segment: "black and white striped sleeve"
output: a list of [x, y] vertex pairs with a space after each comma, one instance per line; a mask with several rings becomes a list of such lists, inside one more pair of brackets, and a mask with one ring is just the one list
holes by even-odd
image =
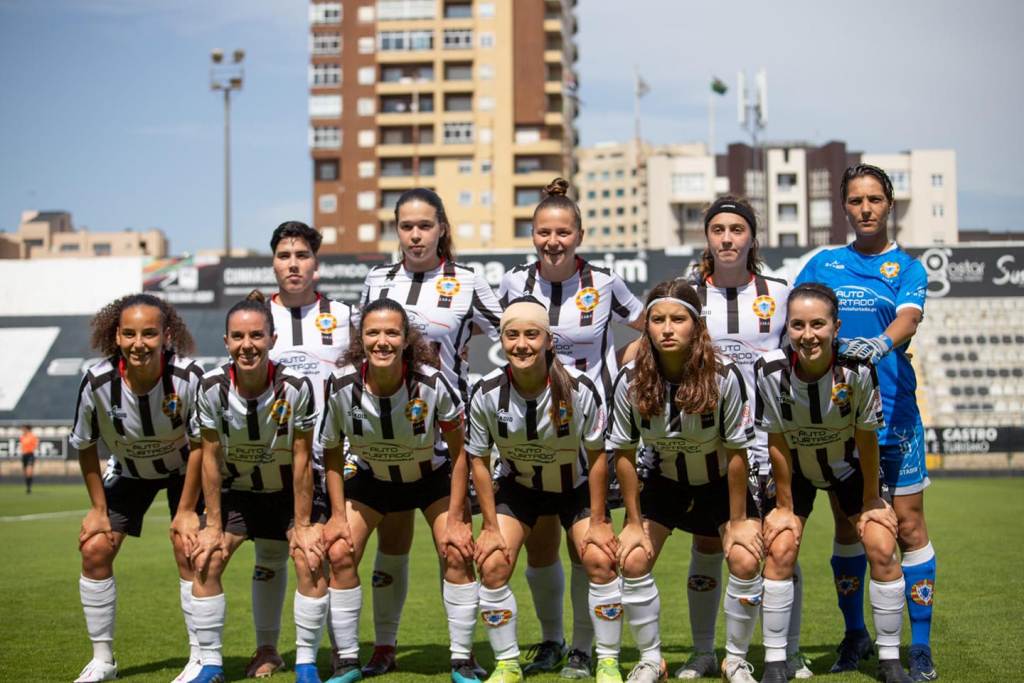
[[468, 422], [469, 432], [465, 448], [469, 455], [479, 457], [488, 457], [493, 444], [493, 440], [488, 422], [487, 397], [482, 387], [482, 381], [478, 381], [471, 393]]
[[629, 395], [629, 386], [632, 373], [629, 366], [625, 366], [619, 370], [614, 382], [611, 403], [609, 407], [607, 438], [609, 446], [616, 449], [628, 449], [635, 448], [639, 442], [640, 434], [633, 412], [633, 407]]
[[340, 386], [338, 374], [334, 373], [326, 382], [324, 400], [324, 414], [320, 425], [319, 442], [324, 449], [329, 449], [337, 447], [345, 441], [345, 435], [343, 423], [344, 413], [342, 402], [344, 389]]
[[79, 450], [94, 445], [99, 439], [99, 429], [94, 400], [94, 395], [88, 371], [83, 378], [80, 387], [76, 403], [74, 423], [73, 428], [69, 436], [69, 445]]
[[780, 412], [780, 400], [778, 384], [771, 374], [771, 366], [762, 358], [755, 363], [755, 427], [767, 433], [783, 433], [785, 429]]
[[503, 309], [492, 289], [481, 275], [475, 274], [473, 282], [474, 288], [471, 309], [473, 322], [481, 329], [485, 331], [492, 340], [497, 340], [501, 314]]
[[884, 420], [881, 399], [876, 370], [873, 365], [863, 364], [858, 367], [856, 372], [851, 374], [853, 379], [857, 382], [856, 391], [856, 417], [855, 428], [867, 431], [874, 431], [884, 426]]
[[726, 372], [720, 384], [719, 409], [719, 432], [722, 443], [726, 448], [733, 449], [750, 448], [756, 441], [753, 420], [744, 382], [738, 368], [730, 363], [726, 368]]
[[445, 378], [438, 372], [436, 376], [436, 418], [439, 423], [450, 423], [460, 421], [463, 411], [463, 406], [462, 401], [456, 390], [452, 388]]
[[579, 398], [579, 409], [583, 411], [584, 419], [582, 426], [582, 440], [584, 448], [588, 450], [603, 450], [607, 425], [606, 411], [596, 387], [588, 377], [580, 375], [578, 392]]
[[315, 427], [319, 413], [317, 409], [311, 380], [307, 377], [303, 377], [296, 392], [296, 403], [294, 411], [294, 429], [298, 432], [310, 432]]
[[616, 320], [628, 324], [640, 317], [643, 311], [643, 305], [628, 288], [622, 278], [617, 275], [612, 276], [612, 299], [611, 310]]

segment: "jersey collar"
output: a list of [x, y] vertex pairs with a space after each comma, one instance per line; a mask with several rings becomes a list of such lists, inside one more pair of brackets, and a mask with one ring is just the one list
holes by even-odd
[[[272, 387], [276, 371], [276, 367], [273, 361], [268, 361], [268, 371], [267, 375], [268, 385]], [[232, 361], [228, 368], [229, 378], [232, 385], [237, 388], [237, 383], [235, 365], [234, 361]]]

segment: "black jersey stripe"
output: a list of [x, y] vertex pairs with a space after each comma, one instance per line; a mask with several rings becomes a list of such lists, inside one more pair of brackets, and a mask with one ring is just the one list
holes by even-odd
[[138, 479], [142, 478], [139, 470], [133, 458], [124, 458], [124, 463], [130, 473], [131, 477]]
[[433, 473], [434, 469], [430, 460], [421, 460], [418, 465], [420, 470], [421, 478], [425, 478]]
[[844, 442], [844, 459], [849, 466], [856, 472], [859, 468], [859, 460], [856, 448], [855, 438], [852, 436]]
[[708, 291], [706, 283], [702, 278], [696, 285], [696, 289], [701, 305], [702, 311], [707, 305], [707, 293]]
[[241, 473], [233, 463], [225, 461], [225, 466], [228, 471], [229, 475], [222, 483], [222, 489], [226, 489], [231, 488], [234, 482], [241, 477]]
[[538, 421], [537, 406], [538, 404], [536, 400], [527, 400], [525, 414], [527, 441], [535, 441], [539, 439], [538, 430]]
[[705, 453], [704, 458], [708, 482], [711, 483], [716, 483], [722, 479], [719, 463], [717, 451], [712, 451], [708, 453]]
[[260, 466], [255, 466], [250, 476], [250, 490], [255, 491], [262, 491], [265, 487]]
[[687, 483], [689, 480], [688, 471], [688, 467], [686, 459], [686, 454], [683, 452], [679, 452], [675, 454], [676, 475], [677, 481], [681, 483]]
[[543, 490], [543, 466], [539, 465], [533, 465], [533, 474], [531, 478], [531, 484], [534, 489]]
[[352, 429], [351, 433], [355, 436], [363, 436], [362, 404], [363, 388], [361, 381], [355, 381], [352, 386], [351, 410], [352, 424]]
[[[291, 464], [279, 465], [279, 474], [282, 485], [282, 491], [289, 492], [293, 492], [294, 486], [294, 479], [293, 468]], [[314, 467], [313, 472], [315, 490], [319, 485], [317, 482], [319, 476], [317, 471]]]
[[412, 274], [410, 286], [407, 295], [405, 303], [408, 306], [414, 306], [418, 303], [425, 275], [423, 272], [417, 272]]
[[165, 461], [161, 458], [157, 458], [152, 461], [153, 468], [158, 474], [166, 476], [170, 473], [166, 466]]
[[392, 410], [391, 399], [388, 397], [378, 399], [380, 419], [382, 438], [386, 440], [390, 440], [394, 439], [394, 427], [392, 419]]
[[812, 382], [807, 384], [808, 400], [808, 405], [810, 416], [810, 420], [812, 424], [822, 424], [823, 420], [821, 401], [821, 393], [817, 382]]
[[153, 422], [150, 403], [148, 393], [137, 397], [138, 409], [143, 435], [149, 437], [155, 436], [155, 430]]
[[[474, 290], [471, 306], [474, 309], [492, 325], [494, 329], [498, 329], [500, 326], [500, 318], [494, 314], [491, 310], [487, 308]], [[507, 304], [502, 303], [502, 308], [504, 308]]]
[[259, 420], [258, 409], [258, 399], [245, 399], [246, 405], [246, 422], [249, 441], [259, 441], [262, 439]]
[[[118, 435], [124, 437], [126, 433], [123, 421], [120, 416], [122, 412], [122, 379], [119, 374], [115, 374], [111, 379], [110, 399], [111, 411], [111, 420], [114, 428]], [[133, 474], [137, 477], [139, 475]]]
[[292, 344], [296, 346], [303, 345], [302, 312], [301, 307], [290, 307], [289, 310], [291, 322]]
[[[499, 437], [503, 439], [508, 439], [508, 426], [506, 422], [502, 420], [502, 413], [508, 414], [511, 399], [509, 382], [507, 376], [507, 372], [502, 372], [501, 375], [502, 380], [499, 385], [499, 390], [497, 424]], [[486, 391], [486, 387], [482, 388]]]
[[791, 372], [787, 363], [782, 369], [780, 373], [779, 387], [780, 411], [782, 419], [791, 422], [793, 421], [792, 406], [793, 399], [791, 386]]
[[816, 460], [823, 476], [824, 480], [828, 482], [829, 489], [837, 491], [841, 481], [837, 478], [828, 461], [828, 448], [819, 448], [815, 450]]
[[570, 493], [574, 488], [573, 466], [569, 463], [563, 463], [560, 467], [560, 477], [561, 489], [563, 493]]
[[528, 267], [526, 280], [524, 286], [523, 295], [532, 295], [537, 282], [537, 263], [535, 262]]
[[739, 334], [739, 328], [738, 293], [737, 288], [726, 288], [727, 316], [727, 334]]
[[667, 391], [667, 401], [669, 405], [669, 418], [667, 427], [667, 431], [672, 432], [678, 432], [682, 431], [682, 415], [675, 397], [679, 389], [679, 385], [673, 383], [669, 383]]
[[559, 321], [560, 311], [563, 301], [563, 286], [561, 282], [555, 283], [550, 283], [551, 287], [550, 301], [548, 313], [549, 321], [549, 325], [553, 328], [557, 327]]
[[631, 320], [631, 312], [621, 301], [620, 303], [613, 290], [611, 302], [611, 309], [620, 317], [626, 320]]

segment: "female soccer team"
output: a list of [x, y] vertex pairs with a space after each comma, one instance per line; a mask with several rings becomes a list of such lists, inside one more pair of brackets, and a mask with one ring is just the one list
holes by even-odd
[[[80, 388], [73, 432], [92, 506], [82, 523], [80, 593], [94, 655], [76, 682], [106, 681], [117, 676], [112, 647], [116, 596], [112, 564], [126, 535], [140, 536], [143, 518], [158, 491], [166, 488], [172, 516], [171, 534], [191, 655], [177, 681], [225, 681], [221, 651], [226, 609], [221, 576], [232, 554], [247, 538], [287, 542], [295, 567], [296, 681], [320, 682], [315, 659], [325, 622], [333, 640], [331, 683], [348, 683], [394, 669], [398, 616], [378, 639], [370, 667], [359, 667], [360, 563], [370, 534], [378, 528], [382, 545], [408, 553], [413, 511], [421, 509], [433, 533], [449, 630], [452, 681], [470, 683], [484, 677], [471, 649], [478, 614], [494, 652], [493, 683], [521, 681], [516, 601], [508, 582], [523, 547], [543, 640], [525, 671], [554, 670], [565, 659], [559, 527], [565, 531], [572, 563], [573, 641], [562, 677], [622, 682], [618, 659], [623, 618], [631, 627], [640, 655], [629, 681], [659, 681], [667, 675], [661, 654], [659, 592], [651, 571], [674, 528], [693, 533], [688, 589], [695, 654], [675, 673], [681, 679], [719, 673], [713, 638], [723, 558], [728, 568], [724, 681], [754, 682], [747, 654], [759, 614], [764, 622], [764, 682], [812, 675], [798, 651], [800, 584], [796, 562], [802, 531], [818, 489], [828, 490], [836, 518], [837, 548], [854, 546], [868, 561], [880, 678], [886, 682], [936, 679], [927, 640], [935, 561], [923, 522], [924, 462], [899, 463], [899, 456], [919, 456], [919, 415], [907, 406], [913, 383], [879, 383], [886, 361], [906, 365], [905, 351], [923, 311], [920, 266], [887, 240], [886, 219], [892, 204], [891, 184], [879, 168], [848, 168], [841, 190], [856, 242], [813, 261], [795, 289], [759, 274], [755, 215], [747, 202], [725, 196], [705, 212], [707, 248], [698, 273], [659, 283], [640, 304], [617, 277], [575, 255], [584, 235], [579, 212], [559, 178], [533, 214], [537, 263], [508, 272], [496, 297], [474, 271], [454, 263], [450, 227], [440, 198], [430, 190], [410, 190], [399, 199], [395, 214], [403, 260], [369, 273], [360, 309], [352, 314], [351, 340], [323, 388], [271, 353], [278, 339], [271, 307], [257, 291], [228, 311], [224, 339], [231, 360], [204, 375], [188, 357], [193, 341], [173, 307], [149, 295], [124, 296], [103, 309], [93, 321], [93, 345], [109, 358], [88, 371]], [[478, 330], [497, 337], [508, 362], [469, 388], [463, 350]], [[864, 568], [836, 586], [848, 625], [835, 670], [854, 668], [872, 649], [842, 600]], [[891, 306], [848, 324], [842, 286], [887, 286]], [[924, 579], [910, 597], [918, 604], [909, 677], [898, 660], [907, 570]], [[291, 222], [274, 240], [315, 260], [319, 241], [315, 231]], [[642, 331], [619, 370], [609, 324], [614, 318]], [[626, 523], [616, 536], [605, 500], [612, 471], [620, 482]], [[278, 284], [311, 290], [295, 294], [317, 314], [313, 280], [282, 267]], [[338, 322], [327, 305], [314, 321], [326, 344]], [[471, 481], [483, 525], [474, 540], [469, 507]], [[101, 477], [96, 447], [101, 439], [112, 456]], [[841, 282], [824, 271], [842, 257]], [[857, 336], [840, 340], [840, 327], [849, 324]]]

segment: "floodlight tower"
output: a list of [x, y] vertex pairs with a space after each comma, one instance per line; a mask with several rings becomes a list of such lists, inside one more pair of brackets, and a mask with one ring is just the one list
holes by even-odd
[[[760, 197], [764, 213], [768, 208], [768, 182], [764, 147], [758, 149], [759, 134], [765, 127], [767, 120], [767, 78], [766, 71], [763, 67], [756, 72], [753, 97], [748, 94], [745, 73], [737, 72], [737, 112], [739, 125], [747, 130], [751, 136], [752, 158], [752, 170], [762, 172], [762, 179]], [[770, 223], [765, 215], [765, 244], [769, 243], [768, 227]], [[758, 160], [760, 151], [760, 165]]]
[[230, 183], [230, 92], [242, 89], [244, 73], [242, 65], [245, 55], [244, 49], [235, 49], [232, 54], [232, 62], [225, 62], [224, 50], [214, 48], [211, 52], [210, 83], [211, 91], [223, 91], [224, 111], [224, 254], [226, 259], [230, 255], [231, 243]]

